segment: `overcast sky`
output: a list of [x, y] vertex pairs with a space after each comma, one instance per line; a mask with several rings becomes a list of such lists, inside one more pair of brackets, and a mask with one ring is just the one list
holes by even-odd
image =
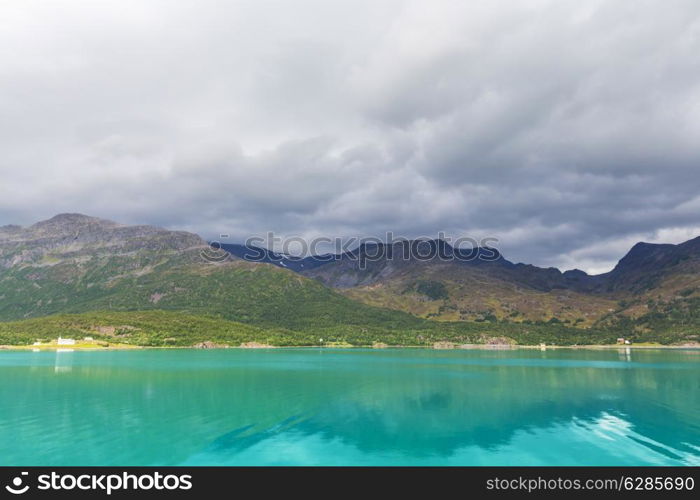
[[700, 234], [700, 4], [697, 0], [363, 1], [60, 0], [0, 0], [0, 224], [29, 224], [61, 212], [79, 212], [129, 223], [147, 223], [191, 230], [210, 238], [228, 232], [234, 241], [273, 230], [281, 235], [379, 236], [388, 231], [408, 237], [448, 234], [500, 238], [499, 248], [511, 260], [598, 272], [608, 270], [637, 240], [679, 242]]

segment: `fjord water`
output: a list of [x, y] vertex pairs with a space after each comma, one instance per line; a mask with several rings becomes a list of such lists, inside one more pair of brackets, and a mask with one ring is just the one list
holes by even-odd
[[88, 352], [0, 351], [0, 465], [600, 465], [700, 465], [700, 350], [468, 350], [440, 351], [417, 349], [286, 349], [154, 350]]

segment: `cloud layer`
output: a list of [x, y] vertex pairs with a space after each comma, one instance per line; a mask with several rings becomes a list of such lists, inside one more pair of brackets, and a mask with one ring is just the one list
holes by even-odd
[[694, 0], [426, 2], [422, 1], [147, 1], [51, 1], [0, 2], [0, 223], [30, 223], [62, 211], [79, 212], [123, 221], [189, 229], [211, 238], [224, 232], [239, 240], [272, 230], [282, 235], [377, 236], [389, 231], [408, 237], [448, 234], [498, 237], [503, 254], [514, 260], [600, 272], [606, 270], [637, 240], [678, 242], [700, 233], [700, 4]]

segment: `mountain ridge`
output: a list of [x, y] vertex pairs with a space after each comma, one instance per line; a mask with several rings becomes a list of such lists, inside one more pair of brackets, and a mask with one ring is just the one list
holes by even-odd
[[[661, 287], [668, 298], [688, 285], [700, 274], [700, 237], [676, 245], [638, 242], [622, 257], [613, 270], [597, 275], [590, 275], [580, 270], [561, 271], [555, 267], [546, 268], [507, 260], [499, 251], [490, 248], [463, 250], [454, 249], [442, 240], [417, 240], [387, 244], [363, 245], [339, 255], [293, 259], [264, 250], [275, 257], [269, 263], [288, 268], [338, 290], [352, 298], [369, 304], [392, 308], [435, 319], [454, 320], [476, 320], [491, 316], [517, 318], [522, 321], [537, 321], [560, 318], [582, 325], [591, 325], [609, 313], [617, 311], [621, 300], [627, 301], [637, 295], [648, 294]], [[415, 258], [403, 259], [403, 250], [408, 246], [419, 244], [431, 248], [436, 256], [441, 252], [443, 257], [461, 257], [468, 253], [478, 257], [469, 259], [449, 258], [426, 260]], [[425, 287], [442, 288], [440, 300], [416, 292]], [[683, 279], [676, 277], [677, 285], [670, 285], [664, 280], [685, 270], [689, 274]], [[263, 251], [252, 247], [253, 255]], [[237, 256], [246, 259], [244, 255], [238, 251]], [[369, 254], [375, 258], [362, 260]], [[484, 254], [491, 258], [480, 258]]]
[[[494, 262], [501, 266], [512, 269], [532, 269], [555, 276], [559, 276], [570, 282], [585, 280], [598, 283], [607, 277], [613, 277], [620, 274], [634, 262], [648, 264], [650, 254], [661, 261], [673, 255], [678, 259], [683, 259], [687, 252], [681, 254], [680, 250], [691, 250], [700, 253], [700, 236], [677, 244], [638, 242], [621, 258], [613, 269], [605, 273], [591, 274], [577, 268], [563, 271], [554, 266], [542, 267], [526, 263], [508, 261], [496, 248], [486, 247], [478, 247], [468, 250], [455, 249], [442, 239], [408, 240], [391, 244], [383, 243], [360, 244], [354, 249], [338, 254], [323, 254], [304, 257], [297, 257], [275, 252], [266, 248], [240, 244], [222, 244], [221, 248], [235, 256], [246, 260], [270, 263], [301, 272], [348, 259], [359, 261], [363, 255], [368, 256], [367, 247], [379, 248], [384, 247], [389, 250], [407, 244], [417, 244], [436, 245], [447, 249], [447, 256], [461, 254], [466, 258], [456, 260], [460, 262], [469, 262], [473, 263]], [[391, 254], [398, 254], [402, 252], [380, 251], [379, 254], [373, 251], [367, 260], [383, 259], [386, 254], [391, 261]], [[477, 257], [482, 253], [495, 254], [493, 259], [482, 259]], [[316, 262], [314, 266], [304, 265], [289, 265], [290, 262], [301, 263]], [[475, 257], [468, 258], [471, 254]]]
[[[274, 263], [279, 256], [269, 253], [262, 256], [271, 262], [247, 262], [244, 258], [214, 251], [199, 235], [149, 226], [131, 226], [78, 214], [61, 214], [25, 228], [11, 225], [0, 227], [0, 321], [22, 320], [60, 314], [86, 314], [101, 310], [106, 322], [112, 312], [166, 311], [199, 317], [213, 317], [257, 327], [255, 335], [267, 333], [281, 345], [307, 345], [315, 338], [366, 345], [375, 341], [397, 344], [421, 345], [435, 341], [477, 343], [496, 338], [509, 342], [599, 343], [623, 335], [667, 342], [687, 342], [696, 340], [700, 317], [695, 313], [700, 297], [700, 240], [691, 240], [681, 245], [639, 245], [601, 283], [601, 277], [511, 262], [490, 247], [473, 251], [477, 258], [467, 260], [371, 259], [361, 268], [357, 261], [374, 253], [382, 257], [410, 246], [365, 245], [336, 260], [295, 270]], [[150, 322], [148, 337], [157, 345], [169, 337]], [[455, 252], [440, 241], [415, 245], [448, 253]], [[179, 316], [169, 316], [163, 328], [174, 328]], [[190, 338], [178, 328], [182, 343]], [[220, 333], [230, 326], [222, 322]]]

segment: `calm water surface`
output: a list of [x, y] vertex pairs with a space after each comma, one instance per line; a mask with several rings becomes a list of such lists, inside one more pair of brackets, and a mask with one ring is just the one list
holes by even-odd
[[161, 350], [90, 352], [0, 352], [0, 465], [305, 465], [648, 465], [675, 464], [700, 465], [700, 350], [561, 350], [469, 351], [326, 349], [231, 350]]

